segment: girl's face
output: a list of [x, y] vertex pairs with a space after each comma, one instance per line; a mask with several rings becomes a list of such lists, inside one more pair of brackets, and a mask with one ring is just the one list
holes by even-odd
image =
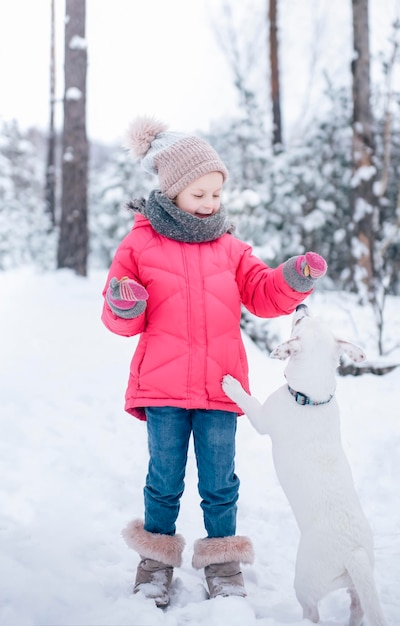
[[208, 217], [214, 214], [219, 210], [221, 202], [220, 197], [223, 185], [223, 175], [219, 172], [211, 172], [197, 179], [179, 193], [174, 202], [178, 208], [197, 217], [202, 218]]

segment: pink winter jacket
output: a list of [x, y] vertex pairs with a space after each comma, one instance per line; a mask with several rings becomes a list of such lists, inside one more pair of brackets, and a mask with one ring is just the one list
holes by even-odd
[[109, 330], [116, 334], [129, 337], [140, 333], [140, 338], [131, 363], [125, 406], [126, 411], [140, 419], [145, 419], [143, 406], [171, 406], [185, 408], [215, 409], [243, 413], [225, 394], [221, 387], [222, 376], [229, 373], [240, 381], [244, 388], [249, 392], [248, 365], [240, 330], [241, 302], [251, 312], [260, 317], [274, 317], [290, 313], [310, 294], [296, 292], [285, 281], [281, 265], [274, 270], [252, 255], [251, 247], [228, 233], [214, 241], [199, 243], [182, 243], [157, 234], [146, 218], [137, 214], [132, 230], [120, 244], [110, 268], [103, 296], [112, 277], [119, 279], [125, 276], [132, 278], [144, 286], [149, 294], [146, 311], [134, 319], [121, 319], [114, 314], [105, 299], [101, 320]]

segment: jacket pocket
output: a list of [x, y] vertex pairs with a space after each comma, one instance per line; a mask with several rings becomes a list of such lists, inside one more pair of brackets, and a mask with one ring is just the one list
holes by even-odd
[[135, 380], [137, 388], [140, 389], [140, 375], [144, 359], [146, 354], [147, 348], [147, 338], [144, 334], [140, 338], [138, 345], [133, 356], [130, 369], [131, 377]]

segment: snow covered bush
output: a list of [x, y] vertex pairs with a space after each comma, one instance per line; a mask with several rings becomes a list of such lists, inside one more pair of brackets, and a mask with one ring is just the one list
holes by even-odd
[[10, 269], [24, 265], [35, 265], [45, 269], [54, 268], [56, 240], [46, 208], [44, 196], [45, 175], [44, 170], [44, 161], [37, 156], [37, 146], [26, 136], [21, 133], [16, 122], [2, 123], [0, 130], [0, 270]]

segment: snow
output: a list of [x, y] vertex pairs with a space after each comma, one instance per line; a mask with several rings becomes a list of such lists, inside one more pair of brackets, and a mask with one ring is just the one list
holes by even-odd
[[[376, 175], [376, 168], [373, 166], [361, 166], [356, 172], [353, 176], [351, 181], [351, 185], [353, 188], [358, 186], [363, 181], [368, 181]], [[355, 154], [356, 158], [360, 158], [358, 154]]]
[[82, 95], [82, 91], [79, 88], [75, 87], [71, 87], [66, 90], [66, 92], [65, 96], [67, 100], [73, 100], [77, 101], [81, 99], [83, 94]]
[[63, 160], [66, 162], [72, 162], [74, 159], [74, 151], [72, 146], [68, 146], [65, 151], [63, 155]]
[[[105, 271], [93, 272], [87, 280], [64, 271], [39, 274], [30, 268], [0, 273], [1, 304], [0, 313], [0, 386], [2, 433], [0, 440], [1, 504], [0, 522], [1, 534], [0, 567], [2, 584], [0, 623], [5, 626], [183, 626], [187, 624], [206, 626], [305, 626], [293, 589], [294, 564], [299, 533], [291, 511], [275, 476], [268, 437], [258, 436], [245, 417], [239, 418], [236, 467], [241, 481], [237, 531], [252, 538], [256, 553], [255, 565], [243, 567], [249, 597], [205, 600], [203, 575], [191, 568], [192, 545], [204, 532], [196, 485], [196, 465], [191, 448], [178, 529], [186, 538], [183, 567], [175, 571], [174, 594], [169, 608], [163, 611], [130, 591], [139, 556], [125, 546], [120, 532], [131, 518], [142, 516], [142, 490], [147, 467], [146, 426], [123, 412], [123, 400], [130, 358], [137, 341], [112, 335], [100, 323]], [[343, 443], [352, 468], [361, 503], [374, 531], [376, 547], [376, 581], [389, 626], [398, 626], [400, 617], [398, 585], [400, 578], [400, 437], [398, 423], [398, 390], [400, 386], [400, 367], [385, 376], [338, 377], [338, 398], [341, 409]], [[341, 336], [357, 343], [373, 356], [374, 332], [368, 310], [358, 307], [349, 295], [320, 292], [306, 301], [312, 310], [324, 317]], [[261, 399], [282, 383], [283, 363], [268, 358], [244, 335], [250, 366], [252, 392]], [[321, 626], [343, 626], [348, 618], [348, 596], [339, 590], [321, 603]], [[388, 301], [386, 344], [396, 348], [399, 335], [399, 299]], [[273, 323], [282, 340], [287, 338], [291, 318], [280, 318]], [[394, 363], [400, 361], [399, 346], [392, 354]]]
[[84, 38], [77, 35], [74, 35], [71, 39], [69, 43], [69, 48], [71, 49], [86, 50], [87, 48], [87, 40]]
[[303, 222], [303, 227], [305, 231], [309, 233], [320, 228], [325, 224], [326, 220], [326, 213], [322, 210], [316, 209], [304, 217]]

